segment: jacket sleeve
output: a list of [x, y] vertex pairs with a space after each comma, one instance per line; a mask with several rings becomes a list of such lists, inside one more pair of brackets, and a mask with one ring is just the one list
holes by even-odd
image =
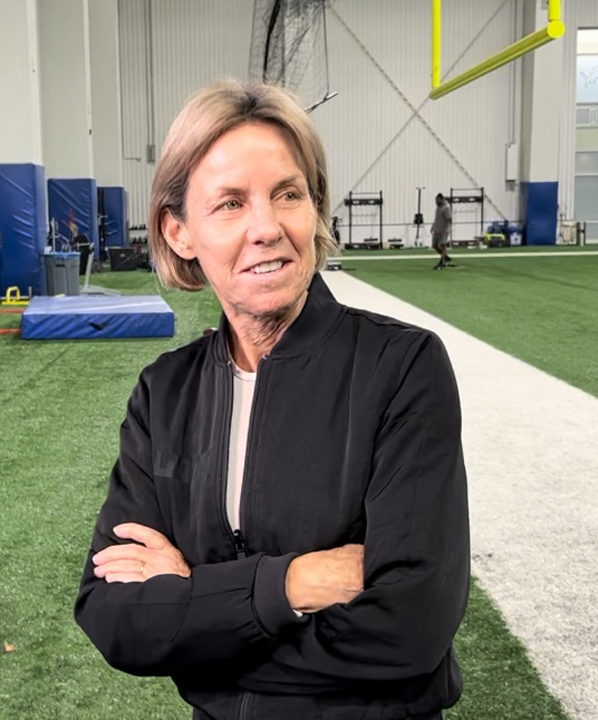
[[448, 652], [465, 610], [469, 587], [469, 535], [466, 479], [460, 439], [461, 421], [458, 390], [446, 351], [436, 336], [426, 335], [411, 346], [399, 371], [399, 386], [379, 424], [372, 462], [372, 471], [366, 499], [367, 530], [365, 542], [364, 591], [347, 605], [336, 605], [317, 613], [270, 652], [268, 661], [254, 666], [236, 679], [241, 686], [254, 691], [277, 688], [281, 692], [292, 692], [292, 685], [308, 688], [340, 689], [358, 681], [379, 680], [397, 681], [433, 673]]
[[167, 675], [245, 656], [253, 649], [264, 649], [285, 627], [304, 622], [291, 611], [284, 592], [284, 580], [287, 568], [294, 554], [278, 557], [260, 555], [224, 563], [192, 566], [190, 579], [167, 574], [136, 583], [109, 583], [94, 576], [91, 556], [107, 546], [130, 541], [117, 538], [112, 531], [121, 522], [137, 522], [157, 530], [167, 536], [156, 495], [152, 475], [152, 458], [149, 425], [149, 392], [142, 376], [130, 398], [125, 419], [121, 427], [120, 452], [110, 478], [108, 495], [99, 515], [75, 606], [75, 619], [112, 667], [137, 675]]

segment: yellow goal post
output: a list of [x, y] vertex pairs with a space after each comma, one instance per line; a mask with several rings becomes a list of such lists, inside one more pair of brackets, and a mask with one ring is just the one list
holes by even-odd
[[489, 57], [484, 61], [448, 80], [441, 82], [440, 60], [441, 56], [441, 0], [432, 0], [432, 67], [431, 71], [432, 89], [428, 96], [432, 99], [437, 99], [530, 52], [564, 35], [565, 27], [561, 19], [561, 7], [560, 0], [548, 0], [547, 12], [548, 22], [546, 26], [522, 38], [501, 51]]

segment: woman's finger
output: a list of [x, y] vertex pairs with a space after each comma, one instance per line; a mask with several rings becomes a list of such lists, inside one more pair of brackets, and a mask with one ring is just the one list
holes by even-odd
[[143, 544], [150, 549], [161, 549], [170, 544], [167, 538], [155, 529], [136, 523], [124, 523], [118, 525], [113, 528], [113, 532], [117, 537], [122, 538], [130, 539]]
[[105, 576], [105, 581], [108, 583], [116, 583], [118, 582], [123, 583], [140, 582], [144, 582], [146, 578], [138, 573], [111, 573]]
[[145, 548], [133, 543], [129, 543], [122, 545], [116, 545], [110, 546], [98, 552], [92, 557], [92, 561], [96, 566], [99, 565], [114, 561], [130, 559], [135, 560], [140, 560], [140, 554], [145, 552]]
[[101, 578], [114, 573], [123, 573], [144, 575], [146, 568], [146, 562], [139, 560], [133, 560], [127, 559], [108, 562], [97, 566], [94, 569], [94, 573], [96, 577]]

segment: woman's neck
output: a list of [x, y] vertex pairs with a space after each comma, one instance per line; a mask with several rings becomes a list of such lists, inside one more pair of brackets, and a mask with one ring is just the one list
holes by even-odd
[[307, 291], [296, 305], [278, 315], [273, 315], [265, 317], [258, 317], [245, 314], [232, 317], [226, 315], [229, 323], [229, 348], [233, 360], [240, 369], [250, 372], [255, 372], [260, 361], [264, 356], [268, 355], [291, 324], [297, 319], [303, 308], [307, 298]]

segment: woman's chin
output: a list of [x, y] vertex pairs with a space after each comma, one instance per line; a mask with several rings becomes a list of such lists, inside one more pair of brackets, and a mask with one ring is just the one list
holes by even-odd
[[[237, 301], [231, 309], [236, 316], [249, 316], [258, 321], [262, 319], [266, 322], [276, 318], [281, 318], [292, 313], [295, 308], [302, 302], [305, 291], [298, 292], [292, 292], [289, 287], [273, 290], [270, 292], [257, 292], [243, 300]], [[233, 322], [235, 317], [231, 318], [225, 307], [225, 312]]]

